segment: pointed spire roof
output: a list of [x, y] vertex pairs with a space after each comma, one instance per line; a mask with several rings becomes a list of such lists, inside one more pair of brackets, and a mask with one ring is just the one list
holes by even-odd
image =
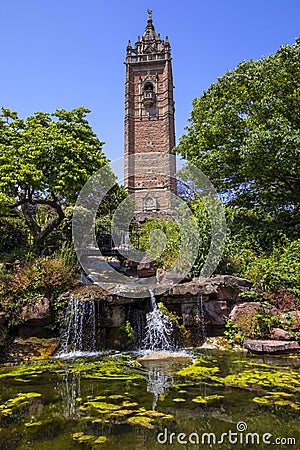
[[130, 43], [128, 43], [127, 50], [127, 57], [126, 62], [134, 62], [151, 61], [160, 60], [171, 59], [170, 45], [167, 37], [166, 41], [162, 40], [159, 33], [157, 34], [154, 27], [153, 23], [152, 14], [152, 10], [148, 9], [148, 17], [146, 26], [142, 37], [138, 36], [138, 39], [133, 48]]
[[148, 13], [148, 17], [147, 24], [145, 28], [145, 31], [143, 35], [143, 40], [154, 40], [157, 38], [157, 34], [156, 34], [152, 19], [152, 10], [148, 9], [147, 11]]

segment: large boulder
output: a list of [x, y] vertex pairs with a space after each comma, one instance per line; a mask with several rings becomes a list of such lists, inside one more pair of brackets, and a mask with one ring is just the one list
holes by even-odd
[[51, 304], [48, 298], [42, 297], [44, 298], [35, 298], [31, 300], [31, 302], [26, 304], [23, 308], [21, 314], [22, 325], [18, 327], [18, 336], [25, 338], [34, 336], [39, 337], [47, 337], [50, 335], [49, 331], [45, 327], [51, 323], [53, 317], [52, 312]]
[[245, 314], [245, 312], [257, 313], [262, 312], [262, 307], [260, 303], [258, 302], [243, 302], [234, 305], [232, 310], [229, 315], [229, 317], [233, 322], [237, 322], [241, 314]]
[[285, 341], [263, 340], [249, 340], [244, 341], [244, 348], [254, 353], [277, 353], [296, 352], [300, 351], [300, 344], [296, 341]]
[[211, 300], [204, 302], [204, 310], [207, 318], [209, 322], [210, 326], [217, 325], [225, 325], [228, 315], [228, 306], [226, 301], [216, 300]]
[[281, 341], [290, 340], [294, 339], [294, 336], [292, 332], [284, 330], [280, 328], [272, 328], [271, 331], [271, 339], [274, 340]]
[[52, 316], [51, 307], [49, 299], [42, 297], [44, 298], [34, 299], [25, 305], [22, 310], [21, 317], [22, 321], [28, 325], [34, 325], [38, 322], [39, 323], [50, 323]]
[[138, 358], [137, 360], [142, 363], [158, 361], [158, 362], [183, 363], [187, 363], [189, 362], [193, 359], [190, 355], [182, 353], [174, 352], [155, 351], [148, 353], [148, 354]]
[[269, 306], [262, 306], [261, 303], [257, 302], [243, 302], [235, 305], [229, 315], [229, 317], [233, 322], [237, 322], [239, 318], [242, 314], [244, 317], [247, 313], [250, 314], [259, 314], [257, 313], [264, 314], [266, 313], [279, 316], [280, 314], [279, 309], [278, 311], [275, 307]]
[[157, 265], [155, 260], [151, 260], [147, 258], [144, 258], [138, 263], [137, 268], [137, 274], [139, 278], [143, 278], [155, 276], [156, 274], [157, 269]]
[[253, 287], [253, 283], [246, 279], [227, 275], [216, 275], [204, 280], [200, 278], [195, 278], [191, 281], [175, 285], [170, 290], [166, 295], [169, 297], [176, 297], [195, 296], [199, 294], [205, 295], [218, 300], [230, 300], [237, 297], [239, 293], [250, 291]]

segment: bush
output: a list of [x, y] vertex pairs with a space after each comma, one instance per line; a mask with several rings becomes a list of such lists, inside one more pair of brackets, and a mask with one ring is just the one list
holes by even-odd
[[281, 288], [276, 292], [269, 292], [265, 294], [269, 302], [281, 311], [296, 311], [300, 310], [300, 295], [288, 290], [285, 290]]
[[256, 247], [256, 248], [248, 241], [241, 243], [234, 239], [229, 237], [226, 247], [222, 262], [219, 266], [222, 272], [247, 278], [253, 282], [258, 288], [264, 291], [290, 290], [300, 294], [300, 239], [294, 241], [290, 241], [283, 237], [281, 242], [273, 246], [270, 252], [267, 253]]
[[0, 255], [8, 255], [9, 253], [20, 252], [20, 249], [28, 249], [28, 240], [29, 232], [26, 226], [22, 220], [18, 217], [0, 217]]
[[179, 254], [181, 239], [179, 227], [175, 220], [169, 219], [159, 218], [157, 219], [148, 219], [142, 226], [139, 238], [139, 244], [141, 249], [148, 252], [148, 253], [152, 258], [157, 260], [157, 266], [166, 269], [172, 266], [175, 262]]
[[18, 324], [20, 320], [20, 314], [23, 306], [27, 303], [31, 303], [38, 302], [41, 298], [46, 297], [53, 301], [64, 291], [69, 288], [74, 284], [74, 272], [72, 268], [65, 265], [61, 259], [48, 257], [40, 257], [28, 262], [25, 262], [19, 266], [13, 274], [2, 274], [0, 278], [0, 308], [7, 312], [10, 325]]
[[250, 261], [244, 272], [244, 276], [252, 281], [261, 289], [267, 291], [275, 291], [281, 288], [292, 289], [300, 293], [300, 239], [292, 242], [287, 242], [284, 247], [274, 247], [272, 253], [268, 256], [263, 255], [257, 257], [252, 261]]

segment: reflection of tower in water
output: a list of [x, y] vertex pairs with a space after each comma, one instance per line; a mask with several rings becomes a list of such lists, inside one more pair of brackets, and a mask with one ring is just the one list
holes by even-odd
[[81, 397], [81, 378], [80, 373], [65, 371], [61, 376], [57, 384], [56, 390], [57, 390], [62, 400], [62, 408], [63, 414], [65, 418], [70, 418], [79, 417], [80, 413], [79, 412], [77, 399]]
[[152, 393], [153, 397], [152, 409], [155, 410], [158, 400], [164, 393], [173, 383], [173, 376], [165, 372], [163, 368], [155, 366], [156, 367], [150, 367], [147, 376], [147, 392]]

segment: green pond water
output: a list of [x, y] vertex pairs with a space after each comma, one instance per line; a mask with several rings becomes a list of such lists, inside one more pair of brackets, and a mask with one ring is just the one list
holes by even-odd
[[198, 349], [192, 352], [193, 361], [185, 364], [150, 362], [143, 366], [137, 362], [137, 354], [103, 354], [92, 357], [72, 359], [54, 359], [17, 365], [0, 367], [0, 448], [4, 450], [18, 450], [135, 449], [231, 449], [300, 448], [299, 414], [300, 410], [300, 358], [295, 356], [257, 357], [231, 352], [222, 352]]

